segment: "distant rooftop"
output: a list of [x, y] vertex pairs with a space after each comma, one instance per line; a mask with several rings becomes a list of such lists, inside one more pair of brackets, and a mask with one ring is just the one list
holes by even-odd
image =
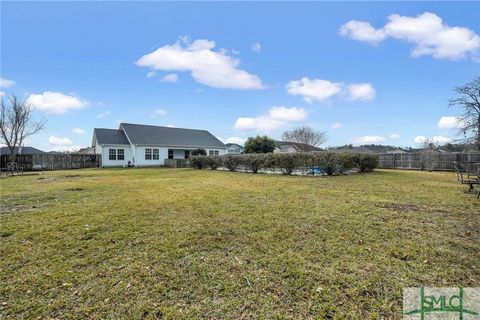
[[[20, 148], [20, 150], [19, 147], [15, 147], [17, 154], [27, 155], [34, 154], [43, 154], [47, 153], [47, 152], [37, 149], [37, 148], [25, 146]], [[3, 155], [10, 155], [11, 153], [9, 148], [7, 147], [1, 147], [0, 150], [0, 154]]]

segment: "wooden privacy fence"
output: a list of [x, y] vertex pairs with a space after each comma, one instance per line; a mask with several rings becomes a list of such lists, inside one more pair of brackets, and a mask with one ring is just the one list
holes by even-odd
[[[16, 161], [18, 164], [23, 166], [23, 170], [27, 171], [36, 170], [51, 170], [72, 169], [89, 168], [101, 166], [101, 155], [75, 154], [32, 154], [30, 155], [17, 155]], [[0, 160], [0, 167], [2, 171], [5, 171], [7, 167], [7, 163], [11, 161], [10, 156], [6, 155], [1, 155]]]
[[480, 164], [480, 153], [392, 153], [386, 154], [379, 154], [379, 163], [378, 168], [406, 169], [429, 170], [450, 171], [454, 170], [453, 162], [458, 162], [461, 168], [466, 171], [474, 172], [475, 164]]

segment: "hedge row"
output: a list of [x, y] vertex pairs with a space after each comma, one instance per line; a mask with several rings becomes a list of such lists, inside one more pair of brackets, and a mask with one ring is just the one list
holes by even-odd
[[230, 155], [218, 156], [202, 156], [204, 155], [192, 156], [189, 158], [191, 166], [196, 169], [203, 169], [207, 168], [214, 169], [221, 167], [227, 168], [228, 170], [233, 171], [240, 167], [245, 168], [255, 173], [262, 169], [273, 170], [276, 168], [280, 168], [284, 174], [290, 175], [295, 169], [306, 170], [306, 171], [315, 169], [326, 175], [341, 174], [349, 170], [356, 169], [361, 172], [366, 172], [371, 171], [377, 167], [378, 163], [378, 156], [370, 154], [345, 152], [339, 153], [325, 152], [319, 153], [277, 153], [255, 154]]

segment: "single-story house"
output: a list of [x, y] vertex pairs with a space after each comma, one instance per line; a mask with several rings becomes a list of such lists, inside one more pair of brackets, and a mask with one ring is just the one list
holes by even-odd
[[118, 129], [111, 129], [95, 128], [93, 134], [92, 145], [95, 149], [95, 154], [101, 155], [102, 162], [102, 166], [124, 166], [130, 163], [136, 166], [158, 166], [165, 165], [166, 159], [188, 159], [192, 150], [199, 149], [205, 149], [208, 155], [224, 155], [226, 152], [226, 147], [222, 142], [209, 132], [205, 130], [190, 129], [125, 123], [121, 123]]
[[289, 153], [302, 152], [302, 150], [306, 150], [314, 152], [315, 151], [323, 151], [320, 148], [300, 143], [293, 142], [281, 141], [276, 140], [275, 143], [275, 148], [273, 152], [276, 153]]
[[227, 154], [240, 154], [244, 152], [244, 147], [238, 144], [234, 143], [227, 143], [225, 145], [227, 149]]
[[75, 152], [76, 154], [80, 154], [95, 155], [95, 148], [93, 147], [85, 147], [87, 148], [82, 148]]
[[[23, 147], [15, 147], [15, 148], [17, 155], [26, 155], [41, 154], [45, 154], [46, 152], [33, 147], [25, 146], [21, 146]], [[10, 155], [11, 153], [9, 148], [7, 147], [1, 147], [0, 150], [0, 155]]]

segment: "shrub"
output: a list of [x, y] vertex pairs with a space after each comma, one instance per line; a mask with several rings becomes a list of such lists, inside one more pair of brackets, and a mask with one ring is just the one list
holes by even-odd
[[336, 154], [331, 152], [326, 152], [324, 153], [319, 153], [315, 154], [315, 158], [314, 163], [316, 166], [320, 166], [322, 169], [322, 171], [328, 175], [333, 175], [335, 172], [337, 168]]
[[322, 172], [328, 175], [341, 174], [356, 167], [361, 172], [368, 172], [373, 170], [378, 164], [378, 156], [371, 154], [367, 154], [348, 152], [335, 153], [333, 152], [323, 152], [319, 153], [280, 153], [231, 155], [217, 156], [207, 156], [199, 155], [190, 157], [190, 163], [193, 168], [198, 169], [208, 168], [215, 170], [222, 165], [232, 172], [240, 166], [244, 166], [244, 168], [256, 173], [261, 169], [271, 169], [280, 168], [284, 174], [291, 175], [295, 169], [302, 169], [309, 172], [312, 167], [320, 167]]
[[233, 171], [239, 166], [240, 162], [240, 157], [242, 156], [231, 155], [227, 155], [223, 157], [223, 166], [225, 166], [228, 170]]
[[208, 158], [207, 156], [203, 155], [193, 155], [195, 156], [190, 156], [189, 159], [190, 165], [195, 169], [202, 169], [206, 167], [207, 166]]
[[343, 152], [341, 153], [337, 153], [336, 156], [336, 160], [338, 164], [338, 171], [339, 173], [343, 173], [354, 168], [356, 165], [358, 156], [354, 153], [350, 152]]
[[265, 163], [264, 159], [264, 155], [260, 154], [247, 154], [243, 156], [243, 162], [246, 167], [254, 173], [257, 173], [260, 168], [262, 168], [264, 163]]
[[287, 153], [283, 154], [275, 154], [275, 157], [274, 162], [276, 167], [280, 167], [281, 168], [283, 173], [287, 175], [291, 175], [295, 168], [300, 167], [300, 161], [299, 161], [302, 154], [298, 153]]
[[378, 157], [377, 155], [363, 154], [359, 154], [358, 159], [358, 168], [360, 172], [370, 172], [374, 170], [378, 165]]
[[210, 169], [214, 170], [221, 166], [222, 164], [222, 158], [219, 156], [208, 156], [206, 162], [206, 164]]

